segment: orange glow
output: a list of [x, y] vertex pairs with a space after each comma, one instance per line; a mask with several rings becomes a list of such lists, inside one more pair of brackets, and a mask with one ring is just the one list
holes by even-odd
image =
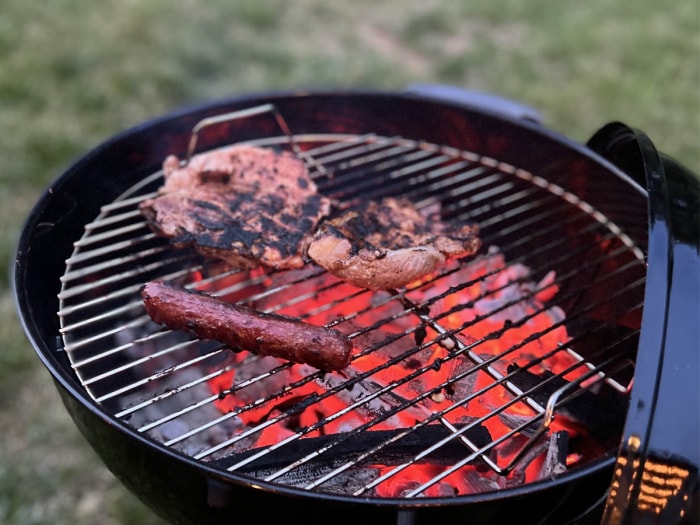
[[[455, 426], [481, 417], [493, 440], [510, 433], [507, 444], [498, 448], [495, 460], [502, 466], [508, 465], [529, 439], [512, 431], [516, 425], [532, 420], [538, 413], [522, 400], [507, 406], [515, 396], [494, 378], [494, 372], [506, 377], [510, 363], [525, 367], [533, 374], [568, 372], [565, 379], [574, 380], [586, 371], [571, 355], [561, 349], [570, 339], [562, 322], [563, 312], [545, 307], [559, 291], [552, 271], [535, 284], [526, 280], [529, 270], [517, 265], [508, 266], [501, 254], [495, 253], [458, 268], [454, 262], [447, 273], [434, 281], [414, 282], [404, 294], [411, 304], [426, 306], [432, 319], [461, 343], [452, 349], [439, 345], [439, 332], [418, 315], [405, 315], [406, 306], [386, 292], [371, 293], [340, 282], [332, 276], [301, 270], [287, 296], [281, 291], [269, 297], [262, 294], [255, 307], [302, 319], [311, 324], [332, 326], [353, 336], [355, 358], [347, 370], [332, 374], [340, 383], [367, 373], [371, 389], [354, 394], [347, 389], [312, 403], [300, 413], [285, 413], [285, 395], [240, 412], [241, 421], [249, 426], [262, 425], [255, 447], [272, 445], [300, 431], [307, 438], [347, 431], [371, 423], [371, 431], [410, 428], [433, 413], [444, 412], [444, 419]], [[444, 471], [445, 467], [424, 463], [411, 465], [375, 487], [377, 496], [395, 497], [419, 487]], [[436, 388], [435, 394], [379, 423], [371, 410], [354, 408], [340, 415], [352, 403], [357, 403], [385, 385], [390, 385], [392, 399], [400, 399], [402, 404]], [[248, 356], [247, 351], [235, 354], [233, 369], [208, 381], [211, 393], [220, 397], [214, 402], [222, 413], [239, 410], [252, 402], [229, 390], [237, 383], [236, 365]], [[472, 463], [442, 479], [426, 490], [423, 496], [441, 496], [474, 492], [473, 477], [483, 476]], [[238, 301], [252, 290], [244, 282], [254, 276], [256, 292], [281, 286], [279, 278], [256, 271], [235, 274], [225, 283], [231, 290], [225, 297]], [[295, 400], [327, 394], [323, 381], [306, 381], [309, 369], [296, 364], [285, 371], [285, 384], [300, 383], [289, 395]], [[542, 455], [533, 460], [520, 472], [526, 482], [538, 479], [544, 462]], [[567, 430], [573, 435], [582, 430], [558, 417], [553, 421], [549, 431]], [[482, 392], [463, 404], [454, 391], [468, 384], [469, 392]], [[472, 356], [491, 362], [490, 368], [476, 364]], [[374, 465], [382, 474], [391, 470], [392, 466]], [[264, 424], [281, 414], [287, 415], [273, 424]], [[385, 366], [389, 359], [397, 359], [393, 366]], [[461, 386], [454, 378], [464, 376]], [[422, 337], [417, 337], [418, 329], [425, 331]], [[412, 373], [416, 377], [403, 382]], [[570, 461], [581, 459], [571, 455]]]

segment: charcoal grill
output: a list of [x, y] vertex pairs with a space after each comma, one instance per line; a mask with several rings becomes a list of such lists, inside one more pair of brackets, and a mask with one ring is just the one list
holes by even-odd
[[[257, 94], [189, 109], [149, 122], [103, 144], [71, 167], [36, 205], [20, 241], [15, 272], [18, 303], [27, 333], [56, 380], [69, 413], [111, 470], [158, 513], [175, 522], [218, 522], [259, 514], [266, 504], [285, 506], [302, 521], [366, 517], [404, 523], [436, 519], [463, 521], [468, 514], [491, 524], [517, 514], [520, 523], [595, 523], [651, 513], [673, 522], [693, 514], [691, 496], [697, 488], [697, 458], [686, 438], [661, 459], [644, 453], [653, 419], [642, 406], [660, 392], [657, 371], [673, 302], [668, 288], [656, 281], [670, 274], [668, 249], [655, 234], [673, 208], [683, 216], [671, 223], [686, 225], [697, 219], [697, 189], [689, 182], [668, 201], [668, 180], [692, 181], [675, 162], [649, 166], [658, 157], [644, 136], [618, 123], [604, 127], [584, 148], [542, 127], [531, 109], [497, 99], [444, 88], [417, 86], [404, 93]], [[187, 249], [175, 249], [149, 229], [137, 206], [162, 184], [161, 161], [170, 153], [185, 158], [235, 142], [291, 151], [305, 162], [320, 191], [347, 207], [359, 198], [405, 197], [445, 220], [478, 223], [483, 250], [401, 290], [374, 292], [353, 288], [312, 265], [289, 271], [234, 270]], [[261, 309], [340, 329], [354, 342], [354, 359], [346, 371], [333, 372], [267, 359], [155, 325], [144, 312], [139, 289], [150, 280], [166, 280]], [[675, 470], [662, 504], [649, 504], [640, 459]], [[649, 277], [655, 247], [665, 262]], [[684, 228], [680, 244], [691, 244], [698, 230]], [[666, 300], [650, 307], [649, 288]], [[624, 501], [624, 486], [637, 490], [637, 496]], [[678, 361], [691, 370], [693, 358], [682, 356]]]

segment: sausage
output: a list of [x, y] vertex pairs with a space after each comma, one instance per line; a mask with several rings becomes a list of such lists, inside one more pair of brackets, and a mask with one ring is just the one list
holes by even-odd
[[261, 355], [272, 356], [298, 363], [305, 363], [322, 370], [341, 370], [349, 364], [352, 354], [352, 343], [346, 335], [334, 329], [309, 324], [292, 318], [257, 311], [246, 306], [229, 303], [215, 297], [159, 281], [148, 282], [142, 289], [141, 293], [147, 313], [156, 322], [164, 325], [171, 329], [187, 331], [203, 339], [211, 339]]

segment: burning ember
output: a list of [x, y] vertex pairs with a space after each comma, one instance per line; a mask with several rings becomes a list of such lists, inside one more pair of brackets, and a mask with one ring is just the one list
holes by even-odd
[[[596, 397], [586, 390], [601, 380], [581, 358], [567, 348], [569, 341], [563, 309], [549, 304], [559, 291], [553, 271], [535, 282], [527, 266], [509, 262], [493, 247], [487, 254], [463, 265], [455, 262], [434, 279], [412, 283], [405, 292], [372, 292], [351, 286], [315, 268], [267, 274], [260, 270], [197, 278], [195, 288], [233, 302], [245, 302], [260, 310], [300, 318], [311, 324], [333, 326], [353, 339], [354, 357], [349, 367], [334, 373], [245, 352], [219, 348], [216, 361], [209, 365], [186, 407], [198, 404], [201, 422], [171, 416], [166, 423], [151, 413], [157, 424], [131, 420], [154, 437], [197, 458], [280, 483], [331, 491], [384, 497], [449, 496], [494, 490], [558, 475], [581, 461], [601, 453], [591, 430], [575, 411], [555, 411], [546, 404], [582, 393]], [[569, 447], [582, 439], [590, 443], [584, 447]], [[182, 352], [191, 355], [193, 346], [184, 345]]]

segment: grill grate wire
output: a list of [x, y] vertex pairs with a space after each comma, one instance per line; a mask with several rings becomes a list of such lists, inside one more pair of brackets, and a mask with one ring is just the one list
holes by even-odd
[[[208, 418], [161, 440], [165, 447], [177, 447], [252, 410], [293, 395], [307, 384], [322, 384], [325, 392], [189, 454], [197, 460], [212, 461], [224, 453], [234, 458], [251, 436], [341, 392], [360, 387], [364, 394], [316, 423], [226, 465], [228, 472], [245, 472], [261, 458], [326, 427], [340, 417], [359, 409], [372, 414], [368, 421], [261, 477], [267, 481], [278, 482], [349, 440], [405, 411], [417, 416], [415, 427], [398, 429], [391, 437], [301, 482], [306, 490], [324, 490], [324, 485], [420, 429], [439, 424], [448, 433], [379, 476], [352, 491], [353, 496], [369, 493], [383, 482], [434, 453], [449, 442], [461, 442], [465, 453], [439, 474], [402, 495], [416, 498], [464, 465], [485, 464], [499, 476], [508, 476], [535, 445], [562, 408], [583, 391], [594, 391], [603, 385], [622, 394], [628, 393], [633, 361], [624, 349], [639, 333], [630, 329], [609, 338], [609, 332], [624, 316], [641, 311], [644, 282], [644, 255], [618, 227], [586, 202], [537, 176], [469, 152], [394, 137], [330, 135], [295, 136], [299, 156], [307, 160], [320, 190], [348, 206], [356, 198], [402, 194], [424, 209], [439, 203], [445, 219], [474, 221], [481, 226], [483, 246], [493, 246], [510, 255], [507, 262], [475, 280], [450, 284], [443, 292], [417, 303], [410, 298], [459, 274], [459, 268], [448, 267], [427, 284], [370, 298], [363, 289], [304, 308], [322, 291], [325, 297], [344, 290], [342, 283], [325, 279], [321, 269], [246, 275], [208, 263], [189, 250], [173, 250], [149, 230], [137, 208], [163, 177], [159, 171], [102, 209], [101, 215], [88, 225], [68, 261], [59, 296], [61, 331], [72, 366], [89, 395], [117, 418], [135, 424], [138, 431], [147, 434], [265, 380], [282, 376], [297, 364], [285, 363], [258, 373], [218, 394], [201, 393], [210, 381], [233, 370], [229, 349], [153, 326], [141, 307], [140, 286], [151, 279], [178, 280], [224, 297], [234, 297], [251, 304], [265, 303], [265, 311], [284, 311], [299, 304], [302, 320], [341, 310], [355, 300], [365, 308], [335, 317], [328, 325], [340, 326], [381, 311], [373, 324], [357, 328], [350, 336], [355, 342], [396, 323], [410, 326], [361, 350], [353, 360], [381, 351], [397, 341], [415, 340], [415, 344], [373, 368], [332, 382], [322, 371], [308, 370], [302, 376], [226, 413], [208, 410]], [[504, 352], [485, 357], [481, 351], [498, 333], [468, 339], [469, 325], [450, 328], [445, 319], [465, 308], [464, 303], [433, 315], [429, 310], [460, 291], [479, 287], [484, 278], [519, 264], [526, 264], [533, 275], [545, 275], [551, 266], [564, 269], [543, 287], [558, 286], [557, 304], [569, 305], [566, 318], [531, 336], [534, 341], [562, 325], [578, 327], [581, 333], [544, 350], [527, 365], [534, 367], [556, 354], [566, 353], [574, 364], [553, 377], [562, 378], [577, 368], [584, 371], [540, 400], [536, 395], [552, 377], [526, 390], [516, 384], [517, 372], [503, 372], [503, 365], [524, 343], [514, 344]], [[484, 445], [469, 439], [470, 431], [524, 402], [534, 415]], [[397, 395], [396, 390], [466, 356], [471, 366], [410, 399]], [[424, 405], [456, 382], [485, 372], [492, 382], [439, 410], [429, 410]], [[508, 393], [509, 401], [460, 427], [448, 420], [450, 413], [497, 390]], [[447, 351], [444, 357], [410, 370], [388, 384], [376, 384], [372, 378], [387, 368], [399, 366], [438, 346]], [[500, 445], [522, 436], [529, 438], [509, 464], [503, 465], [493, 458]], [[584, 357], [575, 349], [579, 341], [597, 335], [608, 342]], [[527, 294], [490, 310], [493, 317], [529, 298]], [[269, 137], [254, 144], [285, 148], [288, 137]], [[590, 318], [600, 309], [619, 312], [590, 327]], [[607, 288], [607, 296], [579, 304], [591, 289]], [[571, 245], [569, 237], [560, 233], [570, 227], [587, 242]], [[138, 415], [167, 402], [169, 409], [158, 417]], [[516, 282], [510, 281], [475, 298], [483, 301]], [[430, 329], [436, 336], [419, 342], [418, 333]], [[543, 312], [540, 308], [519, 321], [522, 325]], [[140, 356], [135, 350], [145, 344], [154, 349]], [[175, 402], [180, 394], [193, 392], [182, 405]], [[543, 290], [537, 288], [528, 291], [531, 297]], [[501, 336], [513, 327], [504, 324]], [[535, 246], [541, 258], [531, 256]], [[580, 283], [581, 274], [591, 277]]]

